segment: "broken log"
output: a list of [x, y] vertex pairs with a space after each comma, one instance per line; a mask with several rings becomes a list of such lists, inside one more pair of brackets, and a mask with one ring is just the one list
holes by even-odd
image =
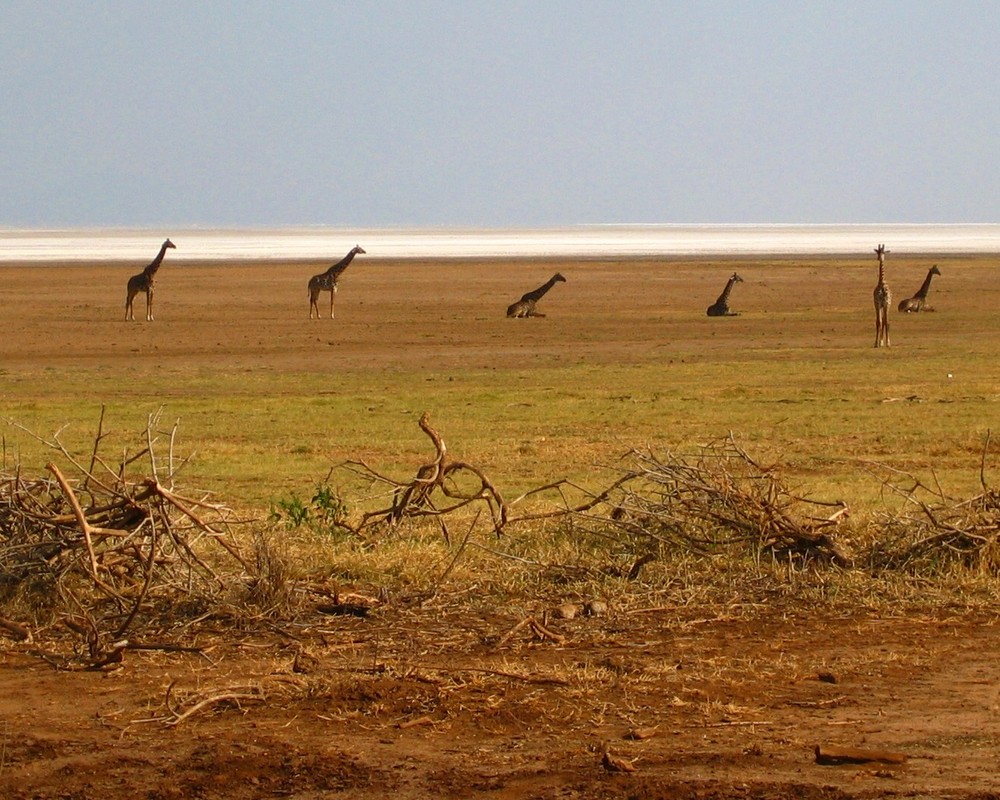
[[4, 617], [0, 617], [0, 630], [2, 630], [18, 641], [26, 641], [30, 639], [30, 631], [26, 626]]
[[865, 749], [824, 745], [815, 745], [815, 763], [822, 765], [866, 764], [873, 763], [900, 765], [907, 761], [907, 756], [902, 753], [892, 751]]

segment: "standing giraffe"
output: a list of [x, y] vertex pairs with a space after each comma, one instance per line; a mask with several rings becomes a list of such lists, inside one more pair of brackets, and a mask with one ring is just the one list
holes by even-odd
[[930, 269], [921, 287], [915, 295], [900, 302], [898, 306], [898, 312], [907, 312], [932, 311], [933, 309], [924, 307], [931, 281], [933, 276], [941, 274], [937, 265], [933, 265]]
[[739, 315], [735, 312], [731, 311], [728, 302], [729, 296], [735, 284], [744, 281], [735, 271], [728, 281], [722, 293], [713, 305], [709, 306], [706, 313], [709, 317], [734, 316]]
[[321, 291], [330, 291], [330, 318], [334, 319], [334, 300], [337, 289], [337, 280], [358, 253], [363, 255], [366, 251], [359, 245], [355, 245], [344, 258], [330, 267], [323, 273], [313, 276], [308, 283], [308, 291], [310, 307], [310, 319], [312, 319], [314, 310], [316, 318], [320, 319], [320, 313], [318, 307], [318, 299]]
[[876, 336], [874, 346], [877, 348], [883, 345], [889, 348], [889, 321], [888, 312], [891, 301], [891, 292], [884, 279], [884, 258], [890, 251], [886, 250], [884, 244], [879, 244], [874, 251], [877, 255], [879, 267], [878, 274], [878, 281], [874, 290], [873, 295], [876, 314]]
[[566, 280], [560, 273], [556, 273], [546, 283], [534, 290], [526, 293], [519, 300], [508, 307], [505, 315], [509, 318], [543, 317], [546, 315], [536, 312], [536, 303], [558, 282], [565, 282]]
[[125, 321], [134, 320], [133, 305], [134, 297], [140, 292], [144, 292], [146, 296], [146, 321], [153, 321], [152, 307], [155, 276], [160, 267], [167, 249], [174, 249], [175, 245], [168, 238], [163, 243], [156, 258], [140, 273], [131, 277], [127, 282], [126, 311]]

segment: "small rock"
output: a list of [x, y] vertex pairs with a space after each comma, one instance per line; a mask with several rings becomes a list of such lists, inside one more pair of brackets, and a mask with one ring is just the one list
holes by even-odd
[[602, 765], [607, 772], [619, 772], [628, 773], [635, 772], [636, 768], [632, 762], [625, 759], [614, 756], [609, 751], [605, 751], [602, 760]]
[[596, 662], [597, 666], [607, 670], [612, 673], [618, 675], [623, 675], [643, 672], [643, 668], [642, 664], [632, 659], [627, 658], [621, 655], [610, 655]]
[[584, 613], [588, 616], [600, 617], [606, 614], [608, 609], [607, 605], [605, 602], [598, 600], [591, 600], [584, 604], [583, 609]]
[[317, 670], [319, 663], [318, 659], [314, 656], [303, 651], [296, 652], [292, 667], [293, 672], [297, 674], [309, 674]]
[[560, 619], [569, 620], [573, 619], [581, 612], [582, 608], [579, 604], [571, 603], [565, 603], [556, 607], [553, 612], [553, 618]]
[[658, 734], [658, 728], [654, 726], [649, 727], [640, 727], [632, 729], [625, 734], [624, 738], [631, 740], [635, 740], [639, 741], [652, 738]]

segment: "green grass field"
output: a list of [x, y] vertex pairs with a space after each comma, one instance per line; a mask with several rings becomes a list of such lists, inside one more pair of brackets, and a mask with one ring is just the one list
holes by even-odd
[[[878, 496], [879, 481], [868, 472], [880, 465], [912, 471], [928, 480], [933, 472], [956, 493], [968, 493], [978, 485], [980, 457], [997, 407], [997, 369], [987, 356], [967, 357], [959, 369], [953, 353], [921, 359], [921, 376], [915, 380], [902, 360], [875, 362], [870, 352], [863, 351], [832, 361], [806, 356], [797, 359], [738, 361], [717, 357], [708, 362], [661, 365], [569, 365], [559, 368], [406, 374], [362, 371], [338, 376], [335, 392], [329, 389], [329, 376], [297, 373], [255, 375], [243, 371], [147, 373], [123, 389], [117, 376], [90, 371], [5, 376], [5, 416], [48, 440], [55, 434], [75, 453], [91, 449], [102, 405], [106, 405], [104, 451], [107, 457], [142, 445], [148, 416], [161, 410], [161, 430], [178, 423], [177, 452], [194, 456], [180, 481], [215, 493], [235, 504], [264, 507], [275, 497], [308, 491], [336, 464], [359, 457], [403, 478], [431, 454], [416, 421], [427, 410], [454, 455], [479, 464], [513, 495], [556, 478], [570, 478], [599, 488], [620, 456], [633, 447], [684, 452], [732, 433], [758, 459], [783, 465], [791, 479], [813, 494], [867, 506]], [[49, 456], [43, 446], [10, 425], [5, 429], [5, 461], [37, 470]], [[881, 384], [873, 385], [871, 368], [877, 369]]]
[[[501, 280], [523, 286], [551, 270], [551, 264], [505, 263], [516, 279], [509, 279], [491, 263], [409, 268], [409, 284], [399, 285], [397, 264], [360, 266], [341, 297], [337, 321], [304, 320], [304, 298], [274, 292], [273, 285], [296, 285], [302, 266], [253, 267], [247, 290], [277, 297], [251, 319], [214, 321], [191, 294], [215, 267], [175, 267], [156, 324], [107, 322], [85, 268], [66, 270], [79, 285], [79, 302], [68, 319], [53, 318], [39, 334], [37, 300], [17, 283], [37, 267], [4, 270], [12, 330], [25, 330], [22, 349], [43, 348], [28, 364], [18, 359], [18, 342], [8, 339], [0, 363], [2, 416], [48, 440], [56, 432], [73, 452], [90, 453], [102, 405], [106, 407], [104, 453], [109, 458], [142, 445], [148, 416], [161, 411], [160, 428], [178, 423], [177, 453], [194, 455], [178, 482], [210, 492], [234, 505], [266, 510], [276, 498], [309, 493], [338, 463], [358, 458], [404, 479], [431, 453], [416, 420], [427, 410], [453, 455], [480, 465], [510, 497], [559, 477], [601, 488], [630, 447], [683, 453], [732, 434], [758, 459], [781, 465], [791, 482], [809, 494], [867, 509], [879, 503], [885, 468], [912, 472], [958, 496], [978, 490], [980, 458], [1000, 400], [992, 260], [942, 259], [934, 313], [892, 316], [894, 347], [874, 350], [868, 260], [843, 265], [794, 261], [654, 264], [591, 262], [559, 266], [571, 279], [546, 298], [547, 319], [511, 321], [493, 312]], [[43, 445], [9, 424], [3, 429], [5, 465], [38, 470], [50, 456]], [[708, 320], [702, 311], [734, 266], [747, 277], [733, 303], [744, 312], [737, 318]], [[896, 283], [917, 284], [930, 259], [896, 260]], [[459, 277], [481, 288], [453, 306], [437, 301]], [[132, 337], [141, 357], [121, 359], [122, 337]], [[615, 305], [602, 293], [609, 270], [618, 281]], [[37, 345], [65, 325], [66, 344]]]

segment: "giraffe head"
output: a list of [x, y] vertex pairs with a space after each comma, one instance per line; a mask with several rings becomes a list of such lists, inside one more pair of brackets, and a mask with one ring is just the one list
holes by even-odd
[[354, 254], [364, 254], [367, 252], [359, 245], [355, 245], [355, 247], [351, 249]]
[[929, 273], [931, 275], [936, 275], [940, 276], [941, 274], [939, 270], [937, 265], [935, 264], [930, 268]]
[[886, 250], [884, 244], [879, 244], [877, 248], [874, 250], [880, 263], [884, 262], [884, 256], [890, 253], [890, 251]]
[[176, 247], [168, 237], [163, 244], [164, 249], [165, 248], [176, 249]]
[[734, 272], [730, 279], [733, 282], [743, 282], [743, 279], [735, 272]]
[[566, 280], [564, 276], [563, 277], [561, 273], [557, 273], [553, 276], [552, 281], [555, 282], [566, 282]]

